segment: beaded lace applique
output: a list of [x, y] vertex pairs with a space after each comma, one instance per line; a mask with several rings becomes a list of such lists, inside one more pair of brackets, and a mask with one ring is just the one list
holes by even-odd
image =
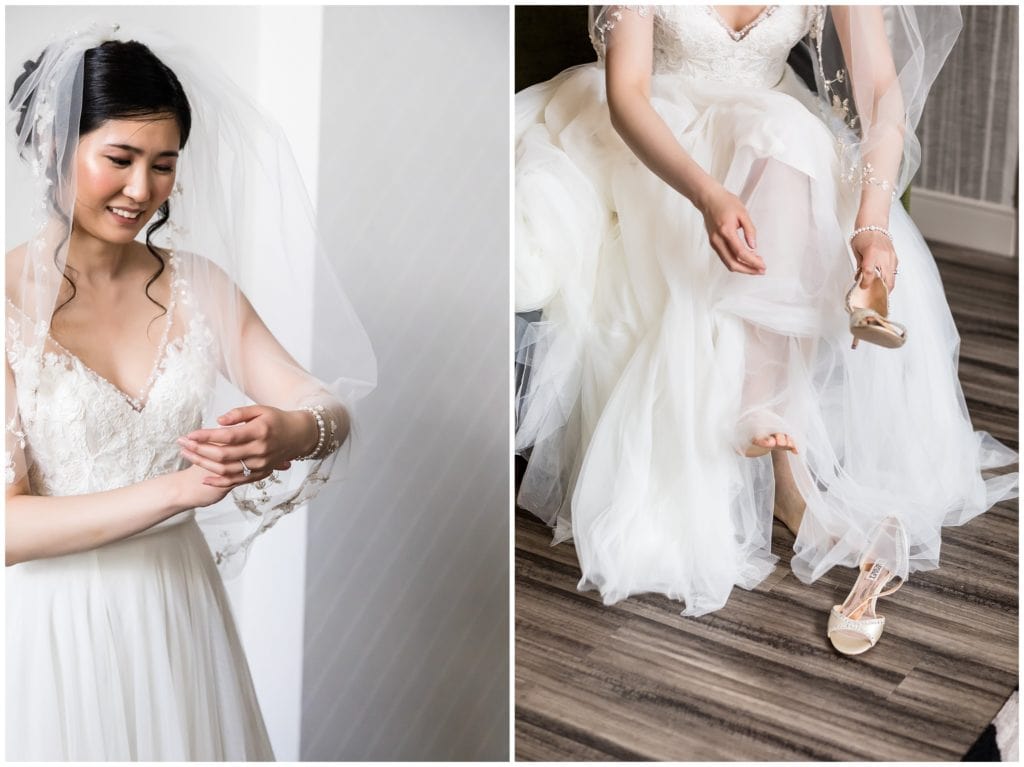
[[842, 170], [840, 178], [843, 182], [857, 186], [874, 186], [889, 192], [894, 202], [897, 196], [895, 185], [891, 180], [876, 177], [874, 167], [869, 163], [862, 164], [860, 158], [854, 150], [854, 143], [847, 138], [851, 134], [856, 135], [859, 130], [859, 116], [852, 113], [849, 97], [844, 98], [833, 90], [832, 86], [838, 83], [843, 84], [848, 81], [848, 74], [845, 68], [837, 69], [832, 79], [826, 78], [822, 50], [826, 12], [826, 6], [821, 5], [814, 8], [814, 17], [810, 30], [811, 39], [814, 44], [825, 97], [830, 104], [833, 118], [839, 120], [847, 130], [832, 130], [840, 147]]

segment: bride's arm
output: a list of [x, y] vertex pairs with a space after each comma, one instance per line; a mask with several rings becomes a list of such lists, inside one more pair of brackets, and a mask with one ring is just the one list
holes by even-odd
[[[704, 216], [710, 243], [728, 270], [751, 274], [764, 273], [764, 262], [756, 252], [756, 235], [755, 228], [742, 202], [705, 171], [682, 147], [651, 103], [651, 75], [653, 63], [653, 13], [641, 14], [623, 10], [606, 36], [606, 78], [607, 98], [612, 125], [634, 153], [652, 172], [693, 203]], [[742, 228], [745, 237], [741, 238], [737, 231]]]
[[[863, 167], [872, 167], [871, 178], [890, 182], [890, 186], [867, 182], [862, 185], [860, 202], [854, 228], [873, 225], [888, 228], [890, 211], [892, 205], [891, 184], [897, 178], [904, 149], [905, 107], [885, 28], [882, 12], [879, 7], [851, 7], [837, 6], [831, 9], [840, 43], [848, 69], [858, 114], [869, 117], [868, 124], [861, 127], [870, 133], [865, 137], [868, 148], [861, 159]], [[853, 248], [864, 273], [863, 285], [867, 287], [874, 278], [873, 271], [876, 265], [882, 269], [890, 286], [895, 284], [896, 252], [888, 238], [874, 230], [857, 235], [853, 242]]]
[[[233, 296], [226, 304], [235, 307], [238, 316], [224, 326], [238, 329], [238, 343], [229, 345], [224, 362], [229, 377], [257, 404], [232, 409], [217, 419], [221, 427], [196, 430], [180, 440], [183, 456], [191, 462], [219, 476], [208, 480], [208, 484], [227, 488], [265, 478], [275, 469], [286, 469], [294, 459], [315, 453], [317, 457], [324, 457], [346, 441], [350, 428], [348, 410], [298, 363], [277, 340], [241, 291], [231, 284], [227, 288]], [[243, 462], [253, 473], [246, 477], [242, 470]], [[217, 279], [227, 279], [226, 275], [218, 273]], [[318, 418], [309, 408], [319, 412]]]
[[7, 566], [31, 560], [88, 550], [129, 537], [145, 530], [184, 510], [212, 504], [224, 496], [227, 492], [202, 483], [208, 473], [194, 466], [184, 470], [156, 477], [128, 486], [108, 491], [72, 496], [41, 496], [32, 494], [27, 475], [6, 488], [5, 557]]

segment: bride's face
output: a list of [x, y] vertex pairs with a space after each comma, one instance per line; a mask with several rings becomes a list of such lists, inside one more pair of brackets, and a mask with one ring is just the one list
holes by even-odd
[[92, 131], [80, 137], [76, 158], [76, 202], [74, 212], [74, 226], [104, 242], [126, 244], [133, 240], [171, 194], [174, 185], [179, 143], [179, 130], [176, 120], [172, 116], [157, 115], [137, 118], [108, 120]]

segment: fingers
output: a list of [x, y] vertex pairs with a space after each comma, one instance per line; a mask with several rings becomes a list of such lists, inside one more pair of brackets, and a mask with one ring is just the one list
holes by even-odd
[[[255, 458], [245, 463], [250, 468], [250, 473], [247, 477], [244, 472], [240, 461], [234, 461], [229, 464], [221, 464], [205, 458], [186, 449], [182, 449], [182, 455], [194, 465], [210, 472], [210, 475], [203, 479], [203, 484], [221, 488], [229, 488], [266, 479], [282, 466], [268, 467], [257, 469], [251, 465], [256, 462]], [[290, 464], [284, 464], [285, 469]]]
[[213, 459], [187, 447], [183, 446], [180, 451], [182, 456], [195, 465], [199, 466], [217, 475], [226, 476], [237, 474], [244, 474], [242, 463], [252, 471], [268, 471], [275, 467], [269, 466], [269, 461], [265, 458], [260, 456], [238, 457], [226, 458], [222, 460]]
[[221, 425], [226, 426], [252, 420], [262, 414], [264, 408], [258, 405], [235, 407], [217, 418], [218, 421]]
[[710, 236], [709, 240], [712, 247], [729, 271], [752, 275], [764, 274], [764, 265], [762, 260], [755, 254], [749, 251], [741, 250], [737, 234], [730, 240], [726, 235], [715, 233]]
[[223, 476], [218, 475], [207, 477], [203, 480], [203, 484], [215, 487], [225, 488], [234, 487], [267, 479], [273, 472], [269, 470], [259, 472], [253, 471], [251, 475], [247, 477], [242, 474]]
[[236, 445], [243, 444], [258, 438], [255, 428], [246, 428], [246, 425], [227, 428], [209, 429], [201, 429], [188, 433], [184, 439], [197, 443], [216, 443], [222, 445]]
[[713, 241], [712, 246], [718, 256], [726, 268], [731, 272], [752, 275], [759, 275], [761, 272], [738, 261], [736, 259], [731, 250], [723, 243], [716, 244]]
[[746, 244], [737, 232], [731, 240], [736, 258], [742, 263], [749, 266], [754, 269], [756, 273], [761, 274], [765, 273], [766, 269], [766, 265], [762, 258], [753, 250], [746, 247]]
[[260, 445], [252, 441], [239, 446], [233, 446], [214, 443], [199, 442], [185, 438], [180, 438], [176, 441], [180, 446], [202, 457], [221, 464], [228, 464], [242, 459], [246, 460], [255, 455], [259, 454]]
[[[187, 448], [182, 447], [180, 453], [184, 457], [194, 465], [198, 466], [214, 474], [225, 476], [234, 473], [227, 465], [205, 457]], [[237, 472], [241, 472], [241, 467], [238, 463]]]
[[881, 278], [890, 293], [894, 287], [898, 260], [896, 253], [890, 241], [880, 235], [872, 236], [872, 232], [858, 236], [851, 244], [859, 265], [861, 288], [870, 288], [877, 279]]
[[860, 269], [861, 275], [860, 288], [868, 288], [880, 277], [890, 292], [895, 288], [897, 263], [895, 259], [890, 263], [883, 263], [880, 258], [872, 254], [867, 254], [862, 258]]
[[[756, 231], [745, 209], [739, 209], [733, 218], [720, 225], [714, 233], [712, 245], [729, 270], [747, 274], [762, 274], [767, 270], [764, 262], [754, 249]], [[743, 231], [742, 237], [739, 230]]]
[[739, 222], [744, 234], [745, 241], [747, 246], [750, 250], [756, 250], [756, 229], [746, 210], [743, 210], [739, 217]]
[[869, 288], [873, 283], [877, 276], [875, 269], [876, 264], [873, 255], [865, 255], [861, 261], [860, 270], [861, 275], [860, 284], [860, 288]]

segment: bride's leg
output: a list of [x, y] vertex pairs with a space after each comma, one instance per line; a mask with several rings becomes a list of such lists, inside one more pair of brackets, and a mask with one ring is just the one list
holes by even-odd
[[770, 452], [783, 451], [799, 452], [796, 442], [788, 432], [783, 416], [786, 410], [786, 360], [789, 353], [789, 339], [747, 322], [745, 326], [745, 371], [739, 428], [746, 455], [750, 457], [759, 457]]
[[774, 515], [796, 536], [806, 510], [806, 504], [797, 487], [789, 462], [788, 456], [780, 452], [773, 452], [772, 461], [775, 484]]
[[744, 376], [739, 423], [740, 445], [746, 445], [745, 454], [754, 457], [771, 453], [775, 483], [775, 515], [795, 534], [798, 529], [806, 506], [791, 472], [789, 452], [797, 456], [801, 449], [791, 430], [799, 428], [802, 396], [806, 397], [807, 355], [814, 345], [808, 340], [821, 326], [813, 304], [820, 280], [813, 235], [808, 225], [812, 220], [809, 178], [791, 168], [763, 161], [754, 164], [740, 194], [758, 229], [758, 238], [767, 266], [766, 275], [742, 281], [743, 306], [739, 313], [744, 317]]

